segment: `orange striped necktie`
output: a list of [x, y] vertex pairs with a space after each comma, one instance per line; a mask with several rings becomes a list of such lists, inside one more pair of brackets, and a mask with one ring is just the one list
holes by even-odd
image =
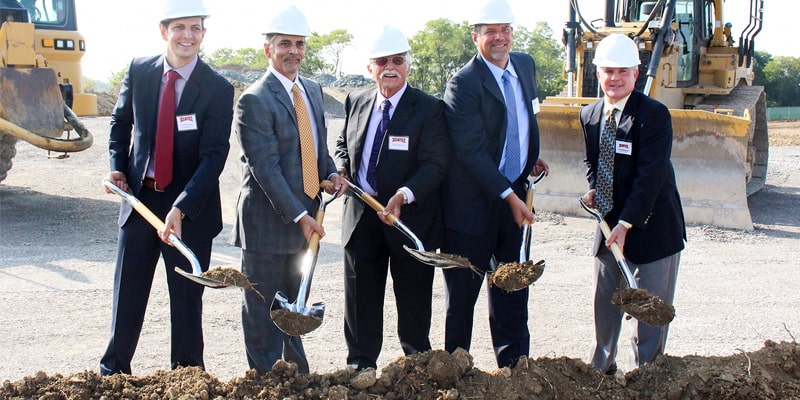
[[309, 114], [304, 101], [297, 84], [295, 83], [292, 88], [294, 106], [297, 120], [299, 134], [302, 166], [304, 193], [313, 199], [318, 193], [320, 184], [317, 163], [317, 159], [312, 130]]

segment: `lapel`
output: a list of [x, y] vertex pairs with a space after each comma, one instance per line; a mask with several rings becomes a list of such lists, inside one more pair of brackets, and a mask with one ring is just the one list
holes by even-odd
[[355, 103], [353, 112], [357, 117], [356, 125], [354, 130], [355, 134], [353, 138], [354, 147], [353, 152], [353, 164], [357, 169], [360, 165], [365, 142], [368, 133], [370, 117], [373, 110], [374, 110], [377, 92], [377, 88], [372, 89], [364, 92], [359, 97], [354, 99]]
[[266, 77], [266, 85], [274, 94], [274, 98], [285, 108], [289, 115], [291, 115], [296, 129], [299, 129], [296, 118], [296, 115], [292, 100], [277, 77], [273, 76], [273, 73], [268, 73]]
[[400, 133], [408, 120], [411, 116], [413, 114], [415, 101], [416, 98], [410, 86], [407, 86], [405, 91], [399, 100], [395, 110], [391, 117], [389, 125], [382, 141], [376, 165], [380, 165], [382, 157], [388, 146], [389, 141], [388, 137], [391, 135], [396, 135]]
[[184, 115], [190, 113], [196, 101], [200, 94], [207, 67], [207, 65], [198, 59], [198, 63], [196, 65], [184, 87], [179, 103], [176, 108], [176, 115]]
[[621, 113], [617, 128], [616, 137], [630, 140], [630, 132], [633, 126], [633, 116], [639, 104], [640, 99], [640, 95], [637, 91], [633, 91]]
[[475, 65], [477, 71], [482, 81], [484, 88], [502, 104], [506, 104], [502, 93], [493, 75], [485, 63], [486, 62], [480, 55], [476, 55], [472, 61]]

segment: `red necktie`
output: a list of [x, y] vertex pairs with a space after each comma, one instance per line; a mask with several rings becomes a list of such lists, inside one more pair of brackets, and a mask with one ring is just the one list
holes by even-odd
[[171, 183], [173, 175], [173, 157], [175, 116], [176, 100], [175, 83], [180, 76], [174, 69], [167, 72], [167, 80], [160, 101], [156, 135], [155, 158], [155, 166], [154, 164], [156, 186], [158, 190], [163, 190]]

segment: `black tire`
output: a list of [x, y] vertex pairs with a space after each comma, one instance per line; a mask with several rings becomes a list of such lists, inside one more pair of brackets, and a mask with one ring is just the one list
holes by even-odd
[[8, 172], [12, 166], [12, 159], [16, 154], [16, 150], [15, 146], [17, 138], [4, 133], [0, 133], [0, 183], [6, 178]]

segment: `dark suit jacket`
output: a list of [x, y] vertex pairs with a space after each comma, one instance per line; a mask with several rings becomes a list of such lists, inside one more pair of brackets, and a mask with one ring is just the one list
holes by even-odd
[[[377, 165], [378, 201], [385, 205], [400, 187], [406, 186], [414, 193], [415, 201], [402, 207], [401, 220], [421, 239], [427, 248], [437, 248], [440, 244], [442, 233], [439, 188], [448, 165], [450, 146], [442, 101], [408, 85], [398, 103], [382, 143]], [[359, 170], [371, 113], [375, 106], [377, 88], [357, 90], [348, 94], [345, 101], [346, 122], [337, 144], [335, 156], [337, 166], [346, 168], [349, 175], [355, 179], [367, 172]], [[346, 246], [359, 219], [364, 212], [375, 212], [358, 198], [347, 196], [343, 217], [342, 243]], [[390, 137], [408, 137], [408, 151], [389, 149]], [[407, 239], [398, 238], [397, 245], [408, 244]]]
[[[173, 181], [166, 189], [165, 194], [174, 198], [174, 206], [178, 207], [192, 224], [191, 232], [209, 237], [215, 236], [222, 230], [222, 221], [218, 178], [224, 167], [229, 150], [230, 125], [232, 120], [233, 86], [199, 59], [197, 64], [185, 86], [176, 109], [176, 116], [195, 114], [198, 129], [190, 131], [178, 131], [176, 123], [174, 152]], [[134, 58], [127, 72], [122, 84], [118, 101], [112, 115], [109, 142], [111, 170], [125, 172], [128, 184], [135, 196], [140, 193], [150, 159], [153, 154], [156, 131], [160, 86], [163, 70], [164, 56]], [[119, 224], [124, 225], [133, 209], [127, 202], [122, 202]]]
[[[474, 235], [480, 235], [488, 228], [490, 214], [486, 212], [491, 202], [499, 198], [500, 194], [509, 186], [509, 182], [498, 170], [504, 148], [507, 122], [505, 103], [501, 89], [482, 58], [478, 54], [448, 81], [445, 97], [447, 121], [455, 151], [445, 182], [444, 203], [445, 224], [450, 229]], [[517, 183], [521, 182], [532, 169], [539, 156], [539, 134], [538, 125], [532, 107], [532, 102], [537, 96], [535, 77], [535, 63], [528, 54], [511, 52], [510, 60], [518, 74], [523, 92], [523, 99], [528, 109], [530, 124], [526, 166]], [[524, 200], [524, 193], [516, 192]], [[519, 183], [514, 189], [522, 189]]]
[[[604, 218], [612, 228], [621, 218], [634, 226], [628, 231], [624, 248], [626, 258], [635, 263], [646, 263], [674, 254], [683, 249], [686, 236], [682, 207], [670, 158], [673, 138], [671, 120], [667, 107], [635, 90], [627, 102], [619, 120], [616, 135], [617, 139], [631, 142], [632, 155], [616, 154], [614, 164], [613, 191], [614, 207]], [[580, 114], [586, 146], [587, 175], [591, 189], [595, 188], [597, 167], [599, 155], [599, 136], [603, 123], [603, 99], [583, 107]], [[598, 238], [594, 248], [596, 253], [603, 241]]]
[[[237, 207], [237, 217], [229, 243], [251, 251], [276, 254], [291, 254], [304, 251], [308, 246], [300, 228], [293, 220], [305, 209], [313, 218], [316, 214], [315, 202], [304, 194], [298, 128], [293, 102], [277, 77], [268, 72], [244, 92], [236, 104], [233, 130], [242, 147], [242, 180]], [[323, 180], [336, 171], [327, 148], [327, 133], [323, 105], [322, 88], [317, 82], [299, 77], [311, 104], [310, 116], [315, 119], [317, 130], [317, 147], [319, 179]]]

